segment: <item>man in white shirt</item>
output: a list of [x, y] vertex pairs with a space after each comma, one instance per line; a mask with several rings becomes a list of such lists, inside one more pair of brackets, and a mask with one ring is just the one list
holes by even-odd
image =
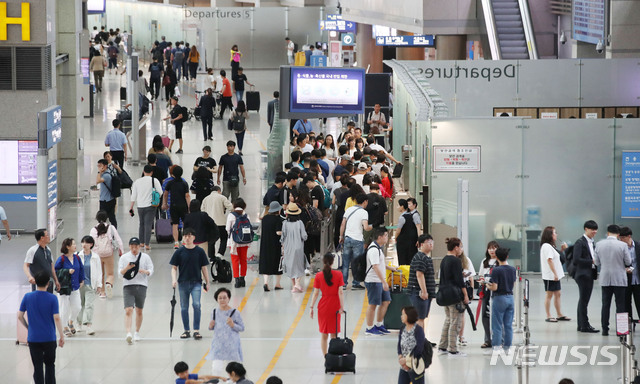
[[[125, 326], [127, 334], [125, 340], [130, 345], [135, 341], [141, 340], [139, 333], [143, 318], [143, 309], [146, 297], [149, 277], [153, 274], [154, 267], [149, 255], [141, 252], [141, 243], [138, 238], [134, 237], [129, 240], [130, 251], [122, 255], [118, 264], [119, 276], [123, 278], [123, 293], [125, 312]], [[135, 333], [132, 337], [131, 330], [134, 306], [136, 313]]]
[[368, 136], [367, 139], [367, 144], [370, 149], [379, 152], [377, 153], [381, 153], [390, 160], [396, 162], [394, 163], [399, 163], [392, 155], [388, 153], [384, 147], [378, 143], [376, 143], [376, 141], [373, 136]]
[[[374, 241], [369, 246], [367, 252], [367, 272], [365, 280], [365, 284], [369, 304], [366, 313], [366, 319], [367, 327], [365, 333], [368, 336], [381, 336], [390, 333], [383, 324], [383, 320], [391, 300], [388, 283], [385, 278], [385, 269], [396, 271], [395, 267], [386, 265], [385, 256], [382, 248], [388, 241], [388, 233], [386, 228], [382, 227], [376, 227], [373, 232]], [[374, 325], [374, 317], [377, 308], [376, 321]]]
[[[218, 224], [219, 238], [220, 242], [217, 254], [218, 258], [224, 255], [226, 248], [228, 235], [224, 223], [226, 223], [227, 217], [229, 212], [233, 211], [233, 205], [225, 196], [221, 194], [221, 190], [219, 186], [214, 186], [211, 194], [205, 198], [202, 203], [201, 210], [206, 213]], [[215, 243], [209, 241], [209, 248], [208, 255], [214, 255]]]
[[356, 181], [357, 185], [363, 186], [363, 179], [365, 174], [367, 174], [368, 170], [368, 165], [364, 162], [361, 162], [358, 164], [357, 173], [351, 177]]
[[136, 203], [139, 217], [139, 237], [141, 241], [141, 246], [146, 248], [146, 250], [150, 250], [151, 231], [157, 206], [152, 205], [152, 195], [154, 191], [158, 193], [158, 204], [163, 191], [161, 184], [157, 179], [152, 177], [153, 171], [153, 166], [147, 164], [144, 168], [144, 172], [143, 177], [138, 179], [132, 184], [131, 195], [131, 203], [129, 212], [132, 217], [134, 216], [133, 208]]
[[294, 53], [295, 45], [293, 41], [292, 41], [287, 37], [286, 36], [285, 40], [287, 44], [287, 58], [289, 66], [294, 64]]
[[[365, 194], [360, 194], [356, 196], [356, 204], [345, 211], [340, 228], [340, 243], [343, 243], [343, 262], [342, 266], [343, 280], [347, 286], [349, 270], [349, 265], [354, 258], [361, 255], [364, 249], [364, 231], [368, 231], [373, 228], [368, 222], [368, 214], [366, 210], [368, 199]], [[352, 284], [352, 290], [365, 289], [359, 282], [353, 279]]]
[[374, 104], [374, 111], [370, 112], [367, 120], [367, 124], [369, 124], [370, 128], [370, 132], [376, 135], [380, 134], [385, 130], [383, 129], [387, 126], [385, 114], [381, 112], [381, 108], [380, 104]]

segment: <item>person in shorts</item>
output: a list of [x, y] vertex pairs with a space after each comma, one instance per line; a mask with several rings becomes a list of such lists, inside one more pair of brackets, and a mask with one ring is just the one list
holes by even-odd
[[[126, 342], [130, 345], [135, 341], [141, 341], [139, 333], [143, 318], [143, 311], [149, 278], [153, 273], [154, 268], [151, 259], [148, 254], [141, 252], [141, 241], [136, 237], [132, 237], [129, 242], [130, 251], [122, 255], [118, 264], [119, 276], [123, 277], [123, 293], [125, 313]], [[135, 334], [132, 335], [131, 331], [134, 307], [136, 312]]]
[[[365, 287], [367, 292], [368, 306], [366, 313], [366, 319], [367, 327], [365, 333], [368, 336], [381, 336], [390, 333], [383, 324], [384, 317], [391, 301], [391, 298], [388, 285], [385, 278], [385, 268], [394, 271], [398, 270], [394, 267], [386, 265], [383, 248], [388, 241], [388, 232], [386, 228], [382, 227], [374, 228], [373, 237], [374, 241], [369, 246], [366, 253], [367, 271], [365, 282]], [[377, 307], [377, 317], [374, 325], [374, 314], [375, 316]]]
[[[182, 113], [183, 109], [178, 103], [178, 96], [172, 96], [170, 100], [171, 110], [169, 115], [163, 120], [169, 120], [170, 124], [175, 125], [175, 139], [177, 139], [179, 143], [179, 148], [176, 154], [182, 154], [183, 152], [182, 148], [183, 144], [182, 134], [183, 122], [183, 118], [185, 118]], [[173, 142], [173, 138], [169, 147], [171, 148]]]
[[[178, 249], [180, 245], [179, 240], [178, 227], [180, 223], [180, 220], [184, 221], [185, 217], [188, 212], [188, 208], [191, 201], [188, 183], [182, 179], [183, 171], [182, 167], [178, 166], [175, 166], [172, 171], [173, 179], [168, 182], [164, 188], [162, 209], [165, 210], [169, 209], [172, 224], [174, 243], [174, 249]], [[168, 200], [169, 194], [171, 195], [170, 204]]]
[[431, 303], [436, 294], [436, 288], [434, 268], [432, 259], [429, 255], [433, 249], [434, 242], [432, 236], [428, 234], [423, 234], [418, 237], [418, 251], [411, 260], [408, 284], [408, 288], [411, 303], [416, 308], [418, 315], [418, 323], [424, 330], [425, 326], [425, 320], [429, 315]]

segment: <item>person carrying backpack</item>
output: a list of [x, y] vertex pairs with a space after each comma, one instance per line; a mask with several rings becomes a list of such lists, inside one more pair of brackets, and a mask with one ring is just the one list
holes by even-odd
[[182, 72], [184, 60], [185, 56], [183, 47], [181, 42], [177, 42], [173, 54], [173, 67], [175, 71], [178, 83], [182, 76]]
[[235, 279], [235, 288], [245, 287], [246, 284], [245, 279], [247, 268], [247, 251], [253, 239], [253, 232], [250, 219], [248, 215], [245, 211], [246, 207], [246, 203], [242, 198], [238, 198], [233, 203], [234, 210], [227, 215], [226, 229], [229, 234], [228, 246], [230, 250], [233, 272], [233, 276]]
[[163, 65], [159, 61], [158, 57], [154, 56], [153, 61], [150, 65], [148, 71], [150, 74], [150, 80], [149, 78], [151, 98], [153, 100], [157, 100], [159, 95], [161, 85], [161, 81], [163, 77]]
[[111, 68], [115, 68], [117, 73], [117, 65], [119, 50], [113, 42], [110, 42], [107, 51], [109, 59], [109, 73], [111, 73]]
[[242, 151], [245, 133], [247, 129], [246, 125], [246, 121], [249, 117], [246, 106], [244, 101], [238, 101], [237, 106], [235, 111], [233, 111], [229, 119], [230, 123], [229, 122], [230, 126], [234, 132], [237, 140], [239, 151], [240, 156], [244, 156], [243, 155]]
[[175, 126], [175, 136], [179, 143], [179, 148], [176, 154], [182, 154], [183, 152], [182, 148], [183, 144], [182, 131], [183, 125], [183, 121], [186, 121], [186, 117], [184, 112], [184, 108], [178, 104], [178, 97], [172, 96], [170, 100], [171, 108], [170, 115], [163, 119], [168, 121]]

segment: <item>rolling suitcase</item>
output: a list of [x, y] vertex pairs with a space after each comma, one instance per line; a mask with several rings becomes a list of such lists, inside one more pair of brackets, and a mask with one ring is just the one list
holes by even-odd
[[256, 110], [254, 111], [259, 111], [260, 107], [260, 93], [257, 91], [253, 91], [254, 87], [252, 86], [249, 91], [246, 92], [246, 103], [247, 111]]
[[[25, 345], [29, 344], [28, 343], [27, 339], [28, 337], [28, 329], [19, 321], [17, 321], [17, 334], [16, 345], [20, 344]], [[28, 324], [28, 322], [27, 313], [25, 313], [24, 317]]]
[[[351, 372], [355, 374], [356, 357], [353, 351], [353, 341], [347, 338], [346, 327], [346, 311], [345, 313], [344, 338], [337, 338], [330, 341], [328, 352], [325, 356], [325, 373], [336, 373]], [[338, 318], [336, 312], [336, 322]]]
[[159, 243], [173, 242], [173, 236], [171, 220], [167, 218], [166, 211], [161, 211], [160, 216], [156, 221], [155, 229], [156, 241]]
[[390, 292], [391, 296], [391, 303], [390, 303], [384, 318], [384, 326], [388, 329], [399, 330], [403, 325], [401, 321], [402, 308], [407, 306], [411, 306], [410, 295], [404, 291], [397, 292]]

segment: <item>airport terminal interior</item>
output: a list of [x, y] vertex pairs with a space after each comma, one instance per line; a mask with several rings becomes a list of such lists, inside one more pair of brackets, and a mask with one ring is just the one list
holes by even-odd
[[[615, 309], [611, 309], [611, 334], [577, 332], [576, 306], [580, 292], [570, 276], [561, 279], [561, 310], [570, 321], [546, 322], [545, 295], [539, 260], [540, 228], [557, 226], [559, 240], [571, 244], [583, 234], [582, 222], [592, 218], [600, 224], [595, 240], [605, 239], [607, 225], [615, 223], [638, 231], [637, 178], [627, 203], [621, 172], [640, 163], [624, 163], [625, 150], [640, 152], [638, 117], [638, 48], [614, 40], [625, 39], [621, 14], [639, 15], [640, 7], [620, 1], [605, 1], [610, 42], [573, 38], [570, 1], [554, 1], [549, 24], [540, 25], [541, 5], [528, 1], [532, 14], [518, 25], [537, 31], [538, 51], [511, 49], [514, 45], [492, 40], [473, 14], [481, 14], [488, 1], [457, 1], [461, 11], [450, 20], [436, 21], [428, 14], [432, 1], [408, 1], [423, 12], [415, 20], [421, 31], [404, 32], [399, 24], [409, 25], [410, 4], [383, 16], [383, 2], [369, 1], [186, 1], [55, 1], [47, 1], [47, 10], [38, 12], [34, 1], [24, 1], [43, 25], [31, 24], [31, 38], [44, 40], [31, 48], [58, 42], [52, 58], [55, 87], [29, 88], [15, 53], [25, 38], [15, 20], [8, 23], [8, 34], [0, 35], [0, 73], [9, 72], [17, 78], [0, 79], [0, 92], [7, 101], [0, 108], [11, 124], [0, 127], [0, 142], [50, 140], [35, 113], [53, 105], [62, 105], [62, 136], [37, 174], [37, 183], [46, 185], [43, 196], [35, 183], [10, 182], [6, 163], [36, 173], [36, 152], [16, 160], [1, 152], [0, 201], [12, 231], [10, 241], [2, 227], [0, 282], [0, 373], [5, 383], [32, 383], [33, 367], [28, 345], [17, 343], [17, 313], [23, 296], [32, 290], [23, 272], [25, 254], [35, 244], [34, 231], [40, 225], [56, 234], [49, 246], [55, 261], [64, 238], [82, 239], [96, 224], [100, 193], [96, 187], [97, 163], [106, 149], [104, 140], [119, 112], [142, 87], [129, 81], [130, 50], [137, 52], [143, 79], [148, 78], [153, 40], [184, 41], [203, 48], [202, 58], [216, 71], [233, 71], [228, 60], [229, 49], [236, 41], [244, 52], [241, 61], [247, 79], [260, 94], [259, 110], [249, 110], [243, 156], [247, 182], [239, 186], [251, 222], [259, 224], [264, 211], [263, 196], [289, 157], [289, 119], [278, 120], [270, 131], [267, 105], [276, 89], [292, 98], [279, 66], [287, 66], [287, 35], [302, 49], [317, 43], [324, 59], [316, 62], [320, 66], [363, 67], [368, 74], [387, 73], [390, 89], [377, 99], [392, 99], [383, 109], [395, 128], [381, 140], [388, 151], [405, 166], [404, 173], [394, 180], [396, 196], [417, 198], [425, 232], [434, 234], [434, 261], [446, 255], [445, 237], [460, 236], [473, 266], [478, 272], [487, 242], [496, 239], [512, 248], [512, 263], [523, 271], [517, 286], [513, 346], [529, 345], [531, 365], [500, 359], [485, 352], [482, 319], [475, 328], [466, 313], [461, 355], [438, 354], [435, 346], [432, 365], [424, 373], [426, 383], [491, 382], [556, 383], [567, 377], [578, 383], [631, 383], [636, 374], [622, 341], [635, 339], [634, 325], [630, 336], [616, 337]], [[366, 290], [345, 289], [346, 335], [354, 341], [356, 373], [326, 374], [317, 319], [310, 316], [314, 271], [301, 279], [302, 292], [291, 292], [292, 280], [283, 274], [282, 289], [265, 292], [257, 264], [249, 263], [245, 288], [214, 282], [202, 297], [201, 340], [179, 338], [183, 331], [178, 293], [173, 330], [170, 334], [172, 287], [170, 260], [175, 250], [171, 242], [157, 243], [153, 235], [148, 253], [155, 267], [148, 286], [140, 339], [130, 344], [125, 339], [122, 278], [116, 276], [112, 298], [96, 298], [91, 336], [82, 328], [55, 351], [57, 383], [172, 383], [176, 378], [173, 368], [177, 361], [187, 362], [192, 373], [211, 375], [211, 361], [206, 359], [214, 333], [206, 329], [216, 304], [213, 294], [221, 286], [231, 290], [230, 305], [239, 312], [246, 328], [240, 334], [246, 378], [258, 384], [275, 375], [285, 383], [398, 383], [398, 330], [378, 337], [365, 334]], [[235, 135], [227, 128], [228, 110], [222, 120], [213, 120], [213, 140], [203, 140], [201, 122], [194, 117], [183, 125], [183, 152], [174, 144], [170, 160], [184, 168], [186, 179], [205, 145], [212, 147], [211, 157], [218, 161]], [[88, 56], [92, 27], [120, 28], [118, 69], [105, 68], [101, 92], [97, 92], [93, 75], [83, 76], [81, 62]], [[163, 85], [158, 99], [151, 101], [141, 135], [135, 139], [145, 156], [155, 135], [166, 136], [169, 111]], [[362, 113], [321, 117], [311, 110], [313, 131], [340, 135], [352, 119], [359, 128], [374, 105], [362, 105]], [[115, 210], [125, 251], [131, 238], [138, 236], [139, 216], [130, 217], [131, 191], [123, 188]], [[179, 79], [179, 104], [192, 110], [206, 87], [207, 77], [201, 62], [195, 80]], [[54, 211], [33, 201], [16, 200], [15, 194], [47, 199], [47, 162], [57, 157], [57, 194]], [[435, 164], [437, 147], [456, 146], [474, 151], [460, 169], [447, 162]], [[430, 342], [439, 343], [446, 312], [433, 301], [424, 334]], [[596, 280], [588, 309], [592, 326], [601, 329], [602, 290]], [[390, 37], [431, 36], [431, 43], [396, 49]], [[141, 174], [147, 158], [130, 154], [124, 168], [135, 181]], [[398, 262], [393, 237], [399, 215], [391, 212], [389, 222], [391, 244], [386, 250], [388, 263]], [[593, 189], [576, 198], [569, 190], [579, 178], [595, 179]], [[465, 75], [439, 76], [438, 60], [444, 68], [465, 68]], [[9, 0], [3, 13], [19, 13], [21, 1]], [[566, 87], [545, 93], [543, 86], [566, 80]], [[552, 67], [558, 71], [536, 84], [531, 80]], [[578, 138], [580, 149], [566, 147], [581, 131], [594, 136]], [[481, 303], [476, 297], [469, 304], [471, 315], [477, 317]], [[508, 1], [492, 1], [495, 19]], [[354, 29], [340, 32], [342, 20], [353, 20]], [[332, 65], [332, 42], [338, 46], [338, 64]], [[278, 106], [280, 115], [289, 113], [293, 102]], [[389, 41], [384, 47], [375, 45], [376, 33]], [[57, 20], [54, 29], [44, 26], [46, 17]], [[467, 192], [459, 186], [458, 178], [470, 181]], [[66, 12], [80, 16], [66, 25]], [[589, 74], [606, 73], [601, 84]], [[257, 241], [248, 252], [259, 257]], [[132, 83], [125, 99], [120, 90]], [[527, 285], [528, 307], [521, 295]], [[547, 182], [546, 189], [530, 184]], [[397, 197], [388, 206], [396, 211]], [[602, 162], [589, 164], [590, 155]], [[333, 243], [322, 248], [335, 252]], [[65, 49], [76, 45], [78, 53]]]

